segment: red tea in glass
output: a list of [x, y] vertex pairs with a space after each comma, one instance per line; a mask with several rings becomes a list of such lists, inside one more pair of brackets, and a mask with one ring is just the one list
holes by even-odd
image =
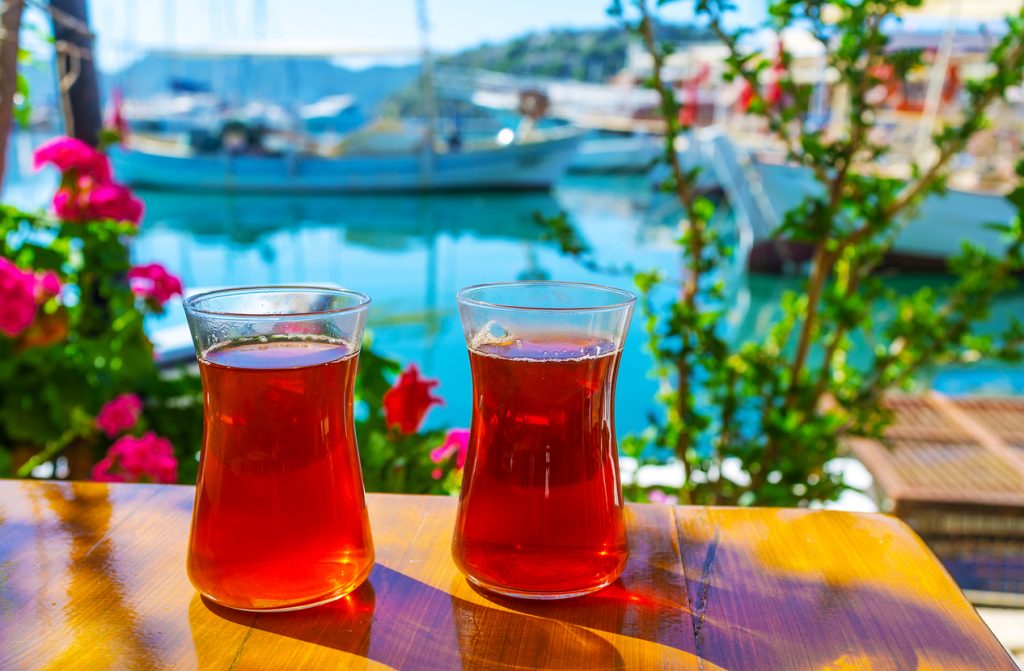
[[[579, 300], [615, 301], [619, 308], [581, 318], [568, 313], [544, 314], [542, 305], [559, 298], [545, 295], [548, 285], [561, 283], [528, 283], [534, 295], [493, 297], [506, 312], [473, 305], [463, 309], [464, 320], [477, 310], [486, 311], [467, 331], [474, 395], [471, 435], [453, 547], [454, 560], [472, 582], [510, 597], [557, 598], [587, 594], [615, 581], [628, 558], [614, 424], [615, 380], [632, 302], [611, 290], [612, 296], [589, 296], [587, 284]], [[508, 312], [518, 299], [530, 315]]]
[[312, 606], [344, 596], [360, 585], [370, 572], [374, 559], [352, 416], [353, 393], [358, 351], [345, 341], [321, 333], [307, 324], [302, 334], [292, 332], [229, 339], [204, 350], [199, 360], [204, 392], [204, 433], [187, 567], [190, 579], [199, 591], [223, 606], [248, 610], [283, 610]]
[[517, 591], [536, 593], [566, 593], [613, 581], [621, 571], [628, 554], [619, 488], [618, 459], [612, 434], [615, 375], [620, 353], [608, 340], [600, 343], [532, 343], [515, 349], [514, 358], [496, 346], [469, 351], [474, 384], [488, 390], [474, 406], [469, 464], [463, 484], [463, 513], [459, 519], [455, 556], [462, 570], [487, 585], [514, 585]]

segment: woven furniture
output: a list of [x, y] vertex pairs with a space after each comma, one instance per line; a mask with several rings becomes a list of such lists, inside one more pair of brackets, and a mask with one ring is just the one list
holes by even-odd
[[1024, 399], [971, 397], [951, 398], [935, 392], [922, 396], [894, 396], [886, 401], [895, 413], [895, 422], [886, 432], [884, 442], [858, 438], [847, 441], [851, 450], [870, 470], [884, 498], [882, 507], [907, 522], [928, 544], [974, 603], [1024, 606]]

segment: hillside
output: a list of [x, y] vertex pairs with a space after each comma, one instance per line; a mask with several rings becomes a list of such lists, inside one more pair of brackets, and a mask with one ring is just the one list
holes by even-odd
[[[437, 62], [441, 65], [480, 69], [519, 75], [560, 78], [592, 82], [605, 81], [624, 67], [630, 42], [633, 38], [619, 27], [595, 29], [560, 29], [528, 34], [497, 44], [486, 43], [450, 56], [438, 57]], [[660, 25], [657, 30], [657, 39], [676, 43], [682, 43], [712, 40], [714, 36], [708, 30], [691, 26]]]
[[[477, 69], [522, 76], [545, 77], [591, 82], [603, 82], [622, 70], [626, 63], [632, 37], [620, 27], [594, 29], [560, 29], [527, 34], [499, 43], [487, 43], [450, 55], [435, 58], [439, 69], [438, 88], [443, 97], [444, 86], [443, 73], [445, 67]], [[417, 81], [412, 81], [383, 102], [380, 109], [387, 114], [397, 116], [415, 116], [422, 113], [421, 91]], [[656, 31], [657, 40], [680, 44], [707, 41], [715, 39], [708, 30], [692, 26], [659, 25]], [[462, 99], [441, 99], [442, 114], [471, 117], [483, 114]]]
[[119, 85], [130, 98], [144, 98], [167, 91], [171, 80], [186, 80], [217, 93], [233, 103], [257, 100], [278, 102], [286, 106], [313, 102], [329, 95], [348, 94], [355, 96], [364, 110], [372, 111], [382, 99], [415, 79], [419, 70], [417, 65], [395, 66], [376, 66], [363, 69], [351, 69], [339, 66], [323, 58], [268, 56], [222, 58], [182, 55], [150, 54], [137, 61], [122, 72], [103, 74], [103, 85], [106, 90]]

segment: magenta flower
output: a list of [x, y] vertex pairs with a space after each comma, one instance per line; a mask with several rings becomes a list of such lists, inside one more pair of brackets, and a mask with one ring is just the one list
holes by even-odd
[[276, 334], [299, 335], [317, 335], [322, 334], [323, 329], [320, 323], [315, 321], [308, 322], [282, 322], [275, 325], [272, 331]]
[[143, 213], [143, 203], [134, 197], [128, 188], [116, 183], [95, 184], [90, 180], [82, 180], [78, 188], [61, 187], [55, 194], [52, 201], [53, 211], [60, 219], [70, 222], [80, 222], [99, 219], [111, 219], [119, 221], [130, 221], [135, 224], [140, 223]]
[[679, 502], [677, 496], [668, 494], [659, 489], [653, 489], [647, 492], [648, 501], [652, 503], [674, 505]]
[[113, 182], [109, 161], [105, 154], [74, 138], [58, 137], [44, 144], [35, 153], [34, 162], [37, 169], [47, 163], [53, 164], [63, 172], [62, 185], [55, 194], [52, 203], [55, 214], [64, 221], [77, 222], [99, 219], [109, 219], [139, 223], [143, 213], [143, 205], [127, 187]]
[[69, 222], [80, 222], [88, 219], [88, 215], [78, 192], [73, 192], [71, 189], [62, 187], [57, 190], [52, 200], [53, 211], [60, 219]]
[[[448, 431], [444, 443], [430, 452], [430, 458], [433, 463], [440, 463], [456, 455], [455, 469], [460, 469], [464, 468], [468, 454], [470, 432], [466, 429], [453, 429]], [[435, 479], [441, 479], [441, 469], [434, 469], [431, 476]]]
[[116, 441], [109, 449], [106, 456], [93, 466], [92, 475], [94, 480], [104, 482], [150, 482], [170, 484], [177, 481], [178, 460], [174, 457], [172, 444], [165, 438], [159, 436], [151, 431], [140, 437], [125, 436]]
[[140, 398], [134, 394], [122, 394], [108, 402], [102, 407], [95, 420], [96, 426], [102, 430], [109, 437], [113, 437], [124, 431], [129, 430], [135, 426], [142, 412], [143, 404]]
[[48, 299], [59, 295], [62, 289], [62, 285], [56, 273], [51, 270], [35, 274], [34, 295], [37, 301], [41, 303]]
[[[133, 196], [131, 190], [122, 185], [111, 182], [97, 185], [85, 192], [87, 201], [85, 209], [91, 219], [111, 219], [119, 221], [130, 221], [136, 224], [140, 223], [143, 213], [143, 205], [141, 201]], [[57, 206], [56, 199], [54, 203], [55, 211]]]
[[73, 170], [79, 176], [89, 177], [100, 183], [105, 183], [111, 181], [111, 171], [109, 161], [105, 155], [84, 142], [71, 137], [57, 137], [46, 142], [37, 149], [34, 155], [34, 166], [37, 170], [46, 164], [54, 164], [63, 174]]
[[171, 274], [161, 264], [153, 263], [133, 267], [127, 274], [132, 291], [137, 295], [158, 305], [162, 306], [175, 295], [181, 295], [183, 291], [182, 283], [178, 278]]
[[10, 337], [17, 336], [30, 326], [35, 317], [37, 304], [35, 295], [36, 279], [33, 273], [24, 271], [7, 259], [0, 257], [0, 332]]

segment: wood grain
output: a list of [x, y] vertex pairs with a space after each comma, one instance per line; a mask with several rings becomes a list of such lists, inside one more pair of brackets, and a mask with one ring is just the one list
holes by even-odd
[[539, 603], [492, 597], [470, 587], [449, 558], [456, 501], [442, 497], [368, 496], [378, 562], [366, 584], [347, 598], [325, 607], [292, 613], [254, 615], [220, 608], [201, 599], [187, 582], [184, 564], [193, 493], [192, 487], [0, 481], [0, 669], [379, 669], [862, 669], [1014, 669], [1013, 664], [918, 538], [888, 517], [799, 511], [702, 509], [644, 505], [627, 508], [632, 557], [621, 580], [594, 595], [570, 601]]
[[769, 669], [777, 671], [812, 669], [872, 669], [877, 671], [911, 669], [1011, 669], [1015, 667], [939, 563], [906, 525], [892, 517], [835, 512], [775, 509], [710, 509], [678, 509], [678, 530], [686, 570], [689, 599], [694, 605], [697, 652], [702, 658], [730, 669]]

